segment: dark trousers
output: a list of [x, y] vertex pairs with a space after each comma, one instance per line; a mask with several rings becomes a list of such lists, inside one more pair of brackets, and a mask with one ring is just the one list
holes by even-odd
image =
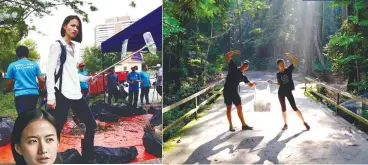
[[286, 102], [285, 97], [287, 98], [291, 106], [294, 111], [297, 111], [298, 109], [296, 105], [294, 97], [291, 90], [287, 90], [283, 91], [279, 91], [278, 94], [279, 99], [282, 111], [283, 112], [287, 111], [286, 110]]
[[[54, 116], [57, 128], [57, 134], [61, 134], [63, 127], [64, 123], [67, 121], [68, 113], [69, 109], [71, 108], [76, 111], [75, 112], [80, 121], [85, 124], [86, 128], [84, 139], [82, 144], [82, 156], [90, 156], [94, 146], [94, 142], [95, 130], [97, 126], [96, 122], [92, 113], [89, 106], [84, 98], [82, 98], [78, 100], [71, 100], [67, 98], [62, 94], [59, 92], [55, 92], [56, 98], [56, 108], [55, 110], [51, 110], [51, 114]], [[86, 152], [83, 153], [83, 151], [88, 151]]]
[[[137, 91], [129, 91], [129, 96], [128, 100], [129, 104], [134, 105], [132, 106], [137, 107], [138, 98], [139, 90]], [[134, 98], [134, 103], [133, 101]]]
[[19, 114], [28, 110], [31, 110], [36, 109], [39, 95], [21, 95], [23, 96], [19, 96], [15, 97], [15, 106], [18, 114]]
[[145, 96], [146, 102], [147, 105], [149, 102], [149, 93], [150, 87], [141, 87], [141, 91], [140, 98], [142, 105], [143, 103], [143, 99]]
[[84, 98], [85, 98], [87, 103], [89, 104], [89, 89], [88, 88], [86, 89], [81, 89], [81, 90], [83, 97]]
[[157, 92], [161, 97], [162, 95], [162, 86], [157, 86], [156, 88]]
[[108, 91], [108, 104], [111, 105], [111, 102], [113, 95], [115, 99], [115, 103], [119, 102], [118, 101], [118, 96], [119, 92], [117, 88], [109, 88]]

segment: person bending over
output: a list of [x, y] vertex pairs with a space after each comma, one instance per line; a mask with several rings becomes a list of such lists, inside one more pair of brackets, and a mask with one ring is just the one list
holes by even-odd
[[235, 130], [232, 123], [231, 114], [232, 104], [236, 105], [238, 116], [242, 124], [242, 129], [245, 130], [252, 130], [253, 128], [247, 125], [245, 121], [243, 116], [241, 100], [238, 90], [239, 83], [242, 82], [246, 83], [249, 87], [253, 87], [256, 83], [251, 83], [246, 76], [243, 75], [243, 72], [247, 70], [249, 66], [250, 62], [246, 60], [242, 62], [242, 64], [239, 69], [232, 59], [232, 55], [236, 54], [240, 55], [240, 51], [233, 51], [229, 52], [225, 55], [226, 61], [228, 64], [228, 73], [227, 75], [223, 93], [224, 99], [227, 109], [227, 117], [229, 124], [229, 130], [232, 132], [236, 131]]

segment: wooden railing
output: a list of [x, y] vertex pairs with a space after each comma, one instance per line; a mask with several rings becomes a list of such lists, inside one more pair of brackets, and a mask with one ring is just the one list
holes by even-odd
[[310, 92], [314, 94], [323, 99], [337, 108], [336, 113], [340, 110], [354, 118], [358, 120], [366, 125], [368, 125], [368, 120], [359, 115], [352, 112], [348, 109], [339, 105], [341, 100], [341, 96], [343, 96], [362, 103], [368, 105], [368, 99], [358, 97], [350, 94], [346, 92], [341, 91], [337, 89], [327, 85], [314, 79], [307, 77], [305, 79], [305, 91], [306, 91], [308, 87], [307, 83], [308, 84], [312, 83], [321, 86], [319, 87], [323, 87], [327, 90], [335, 92], [337, 95], [336, 102], [329, 98], [318, 92], [318, 90], [313, 90], [313, 86], [309, 86]]
[[202, 102], [203, 103], [198, 104], [198, 97], [203, 94], [209, 91], [214, 89], [215, 87], [224, 83], [224, 79], [223, 79], [219, 81], [215, 83], [214, 83], [206, 88], [190, 96], [171, 105], [167, 106], [163, 108], [163, 113], [169, 112], [169, 111], [174, 109], [183, 104], [195, 99], [195, 108], [191, 110], [184, 115], [182, 116], [166, 127], [165, 127], [163, 131], [165, 133], [181, 123], [187, 118], [192, 115], [195, 114], [196, 118], [197, 116], [197, 112], [200, 107], [206, 104], [220, 94], [223, 90], [223, 88], [222, 88], [214, 93], [214, 94]]

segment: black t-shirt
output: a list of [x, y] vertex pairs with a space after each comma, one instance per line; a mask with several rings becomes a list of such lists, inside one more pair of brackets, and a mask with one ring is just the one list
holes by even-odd
[[292, 72], [294, 69], [294, 67], [292, 63], [284, 72], [281, 72], [277, 73], [277, 80], [280, 85], [279, 90], [280, 91], [291, 91], [295, 89], [292, 77]]
[[238, 69], [236, 64], [231, 60], [228, 67], [228, 74], [226, 78], [226, 81], [224, 86], [224, 90], [231, 90], [231, 89], [235, 90], [237, 89], [240, 82], [249, 83], [249, 81], [247, 77]]

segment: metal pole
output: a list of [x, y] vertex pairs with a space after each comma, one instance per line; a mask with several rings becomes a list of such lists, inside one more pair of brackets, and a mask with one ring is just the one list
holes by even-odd
[[[116, 63], [110, 66], [102, 71], [98, 73], [94, 76], [91, 78], [93, 79], [99, 75], [105, 72], [111, 68], [130, 58], [130, 57], [136, 53], [137, 53], [147, 47], [148, 46], [145, 46], [143, 47], [137, 51], [128, 56], [127, 56]], [[104, 63], [104, 59], [102, 55], [102, 63]], [[103, 64], [102, 65], [103, 67]]]
[[197, 121], [198, 117], [198, 108], [197, 110], [198, 105], [198, 97], [199, 96], [195, 97], [195, 108], [197, 109], [195, 112], [195, 118]]
[[[337, 93], [337, 105], [341, 104], [340, 103], [340, 93]], [[337, 106], [336, 105], [336, 110], [335, 115], [338, 115], [338, 110], [339, 110]]]
[[[105, 87], [105, 83], [104, 79], [105, 81], [105, 76], [104, 75], [106, 74], [103, 74], [102, 80], [103, 79], [102, 85], [103, 89], [104, 101], [105, 104], [106, 102], [106, 96]], [[104, 57], [102, 51], [100, 52], [102, 57], [101, 60], [102, 58], [102, 65], [101, 63], [103, 69], [104, 67]], [[95, 75], [94, 77], [98, 75], [99, 74]]]

